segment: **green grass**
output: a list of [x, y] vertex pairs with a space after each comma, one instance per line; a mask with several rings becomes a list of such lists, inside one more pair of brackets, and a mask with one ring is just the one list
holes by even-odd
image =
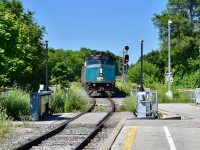
[[[19, 89], [14, 89], [11, 91], [9, 91], [8, 96], [5, 97], [5, 99], [0, 101], [0, 111], [1, 109], [0, 116], [0, 141], [2, 141], [7, 138], [6, 137], [7, 133], [11, 132], [11, 121], [13, 118], [22, 120], [25, 125], [28, 118], [30, 110], [30, 98], [29, 94]], [[63, 90], [58, 86], [57, 90], [56, 92], [52, 94], [52, 109], [54, 113], [59, 112], [69, 112], [84, 111], [86, 110], [88, 105], [88, 101], [82, 97], [78, 91], [77, 93], [77, 87], [81, 87], [77, 85], [74, 85], [74, 87], [69, 89], [68, 93], [64, 90]]]
[[136, 98], [132, 96], [127, 96], [129, 97], [126, 97], [121, 107], [120, 106], [120, 111], [124, 111], [133, 112], [134, 113], [136, 109]]
[[8, 117], [6, 113], [6, 111], [1, 108], [0, 107], [1, 112], [0, 110], [0, 142], [2, 142], [5, 138], [6, 140], [6, 135], [11, 132], [10, 128], [12, 124], [11, 122], [11, 118]]
[[[172, 84], [171, 86], [171, 90], [173, 93], [173, 98], [171, 99], [166, 96], [166, 92], [168, 91], [168, 86], [167, 82], [166, 84], [156, 83], [155, 81], [155, 83], [149, 86], [150, 87], [145, 87], [145, 84], [144, 87], [146, 88], [150, 88], [152, 90], [156, 90], [158, 94], [158, 103], [190, 103], [191, 101], [191, 99], [187, 93], [184, 93], [178, 90], [178, 87], [177, 87]], [[120, 91], [126, 92], [128, 96], [130, 94], [130, 90], [131, 88], [134, 89], [136, 89], [140, 86], [133, 83], [127, 83], [124, 85], [120, 82], [117, 81], [116, 84], [117, 89]]]
[[86, 111], [88, 107], [87, 108], [88, 101], [78, 92], [74, 89], [70, 89], [68, 92], [67, 97], [65, 100], [65, 104], [64, 108], [65, 112], [73, 112], [82, 111]]
[[66, 94], [64, 90], [62, 90], [60, 86], [58, 86], [55, 93], [52, 94], [52, 99], [51, 108], [54, 114], [55, 113], [60, 113], [64, 112], [64, 101], [66, 98]]
[[99, 107], [100, 108], [95, 108], [95, 112], [105, 112], [105, 108]]
[[9, 92], [7, 96], [6, 96], [4, 100], [0, 101], [0, 106], [4, 109], [6, 110], [6, 114], [9, 116], [14, 118], [15, 119], [20, 119], [20, 116], [29, 116], [30, 108], [30, 97], [28, 93], [19, 89], [14, 89], [10, 91]]
[[0, 101], [0, 142], [6, 139], [9, 135], [11, 132], [12, 123], [10, 122], [14, 119], [22, 119], [27, 118], [28, 115], [29, 117], [30, 103], [30, 99], [29, 94], [19, 89], [14, 89], [10, 91], [9, 91], [8, 95], [3, 99]]
[[157, 90], [158, 94], [158, 103], [190, 103], [191, 101], [191, 99], [187, 93], [184, 93], [178, 90], [178, 87], [173, 86], [172, 84], [171, 89], [171, 90], [173, 94], [173, 98], [171, 99], [166, 96], [166, 92], [168, 91], [168, 85], [166, 84], [162, 85], [164, 84], [155, 83], [157, 84], [154, 84], [154, 89]]
[[54, 113], [68, 112], [72, 112], [83, 111], [87, 110], [88, 102], [78, 91], [79, 88], [81, 88], [80, 84], [76, 83], [72, 83], [70, 88], [67, 90], [63, 90], [59, 85], [56, 92], [52, 94], [52, 109]]
[[130, 94], [130, 90], [133, 89], [137, 89], [138, 85], [133, 83], [127, 83], [123, 85], [121, 81], [117, 81], [115, 86], [116, 86], [117, 91], [122, 91], [129, 95]]

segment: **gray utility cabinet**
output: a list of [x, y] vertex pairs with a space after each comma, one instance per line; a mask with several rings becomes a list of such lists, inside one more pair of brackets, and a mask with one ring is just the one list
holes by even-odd
[[44, 92], [39, 92], [31, 93], [30, 96], [30, 119], [36, 121], [34, 120], [39, 120], [40, 118], [51, 114], [51, 102], [52, 96], [50, 91], [42, 91]]
[[195, 93], [195, 97], [197, 105], [198, 104], [200, 104], [200, 88], [196, 88]]

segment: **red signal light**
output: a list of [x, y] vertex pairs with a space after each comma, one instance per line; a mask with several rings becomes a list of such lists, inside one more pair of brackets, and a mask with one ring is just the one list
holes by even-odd
[[126, 64], [129, 60], [129, 55], [126, 54], [124, 60], [124, 61]]

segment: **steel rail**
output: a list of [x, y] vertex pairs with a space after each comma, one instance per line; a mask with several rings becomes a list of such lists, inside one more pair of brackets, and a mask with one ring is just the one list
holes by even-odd
[[93, 103], [92, 105], [87, 111], [80, 114], [67, 121], [63, 123], [59, 126], [56, 128], [42, 135], [41, 136], [34, 139], [14, 149], [15, 150], [27, 150], [31, 148], [32, 146], [36, 146], [42, 142], [42, 141], [46, 140], [51, 137], [57, 134], [65, 128], [67, 124], [71, 122], [81, 116], [87, 113], [92, 111], [94, 109], [96, 102], [95, 98], [94, 100], [93, 98]]
[[80, 150], [84, 149], [85, 146], [97, 135], [99, 131], [101, 131], [105, 123], [112, 115], [115, 111], [115, 105], [113, 101], [109, 98], [107, 99], [110, 101], [112, 108], [112, 110], [104, 117], [93, 131], [82, 141], [79, 145], [74, 148], [74, 150]]

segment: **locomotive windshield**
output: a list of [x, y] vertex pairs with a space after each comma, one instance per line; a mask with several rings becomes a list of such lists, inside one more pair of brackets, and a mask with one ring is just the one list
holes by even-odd
[[108, 54], [107, 54], [104, 52], [97, 52], [93, 54], [92, 54], [86, 58], [86, 63], [87, 67], [89, 65], [102, 65], [115, 66], [115, 62], [112, 56]]
[[87, 60], [86, 63], [86, 65], [100, 65], [101, 64], [102, 65], [106, 65], [113, 66], [116, 64], [111, 60]]

